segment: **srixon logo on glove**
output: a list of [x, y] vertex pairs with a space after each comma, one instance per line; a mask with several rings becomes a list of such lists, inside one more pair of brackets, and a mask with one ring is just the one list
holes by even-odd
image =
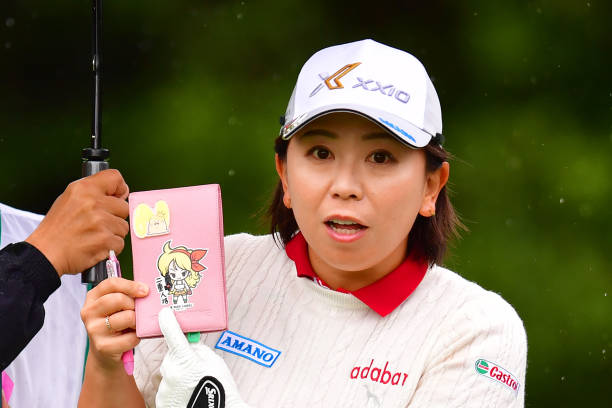
[[193, 393], [188, 403], [187, 408], [225, 408], [225, 393], [222, 384], [215, 378], [211, 376], [205, 376], [200, 380]]

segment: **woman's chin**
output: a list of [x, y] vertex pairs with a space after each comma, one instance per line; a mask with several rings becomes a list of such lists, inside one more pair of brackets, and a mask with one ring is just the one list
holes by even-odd
[[371, 269], [375, 264], [372, 257], [363, 255], [363, 251], [352, 251], [344, 249], [336, 251], [334, 250], [328, 251], [321, 257], [320, 255], [319, 260], [321, 261], [329, 267], [336, 270], [350, 272], [359, 272]]

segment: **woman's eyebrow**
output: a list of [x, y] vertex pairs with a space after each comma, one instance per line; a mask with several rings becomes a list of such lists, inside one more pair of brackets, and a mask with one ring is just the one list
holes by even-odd
[[312, 129], [302, 134], [301, 134], [300, 138], [310, 137], [315, 136], [321, 136], [328, 137], [333, 139], [337, 139], [338, 135], [330, 131], [323, 129]]
[[366, 134], [362, 136], [362, 140], [382, 139], [393, 138], [390, 134], [386, 132], [381, 131], [379, 132], [374, 132]]

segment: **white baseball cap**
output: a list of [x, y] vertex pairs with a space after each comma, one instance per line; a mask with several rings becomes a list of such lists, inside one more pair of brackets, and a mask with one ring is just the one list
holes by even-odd
[[411, 54], [382, 44], [369, 39], [330, 47], [315, 53], [303, 66], [289, 102], [279, 135], [286, 140], [306, 124], [319, 117], [332, 112], [346, 111], [362, 115], [383, 127], [405, 144], [417, 148], [426, 146], [433, 138], [438, 144], [442, 144], [442, 124], [440, 103], [433, 85], [423, 65]]

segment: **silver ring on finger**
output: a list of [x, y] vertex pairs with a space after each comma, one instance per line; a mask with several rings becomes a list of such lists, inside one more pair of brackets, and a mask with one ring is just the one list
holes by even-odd
[[113, 332], [113, 330], [110, 323], [109, 316], [106, 316], [105, 319], [105, 324], [107, 328], [110, 332]]

